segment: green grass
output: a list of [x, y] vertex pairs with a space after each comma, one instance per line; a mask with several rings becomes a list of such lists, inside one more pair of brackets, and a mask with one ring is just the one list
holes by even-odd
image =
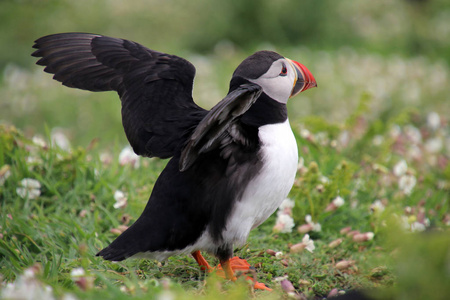
[[[281, 288], [280, 280], [284, 278], [292, 283], [296, 292], [314, 300], [325, 297], [332, 291], [365, 290], [379, 299], [446, 299], [450, 292], [450, 165], [450, 133], [448, 95], [450, 80], [448, 30], [449, 1], [322, 1], [245, 1], [200, 1], [187, 5], [185, 1], [154, 2], [136, 1], [131, 5], [125, 1], [11, 1], [0, 1], [0, 26], [7, 29], [0, 32], [0, 266], [0, 298], [22, 295], [43, 299], [70, 299], [70, 295], [83, 299], [245, 299], [253, 297], [275, 299], [294, 297]], [[319, 87], [303, 93], [288, 103], [289, 115], [303, 162], [289, 197], [296, 203], [291, 215], [296, 225], [290, 233], [274, 232], [276, 213], [251, 233], [247, 244], [234, 252], [256, 266], [256, 277], [274, 289], [272, 293], [250, 290], [244, 279], [235, 284], [202, 273], [191, 256], [175, 256], [163, 263], [147, 260], [133, 260], [113, 264], [96, 257], [95, 253], [110, 243], [117, 235], [110, 230], [133, 223], [143, 210], [155, 182], [166, 161], [157, 159], [142, 159], [139, 168], [118, 164], [118, 155], [127, 142], [121, 125], [120, 102], [114, 93], [92, 93], [65, 88], [45, 74], [30, 55], [33, 40], [47, 34], [66, 31], [86, 31], [131, 39], [153, 49], [182, 56], [193, 62], [197, 69], [193, 94], [195, 101], [205, 108], [210, 108], [226, 95], [231, 74], [238, 64], [255, 50], [270, 49], [306, 65], [316, 78]], [[297, 231], [309, 214], [322, 230], [308, 232], [316, 247], [313, 252], [290, 253], [290, 246], [300, 243], [305, 235]], [[34, 199], [20, 196], [17, 191], [25, 177], [40, 182], [40, 196]], [[346, 226], [361, 232], [374, 232], [374, 239], [358, 243], [339, 231]], [[56, 132], [64, 132], [72, 146], [70, 151], [61, 150], [49, 141]], [[128, 199], [126, 207], [115, 209], [115, 190], [124, 191]], [[345, 200], [344, 205], [332, 211], [325, 210], [338, 195]], [[404, 159], [407, 171], [397, 175], [394, 169]], [[349, 268], [339, 269], [335, 266], [341, 261], [351, 261]], [[415, 179], [415, 184], [410, 191], [401, 184]], [[82, 268], [85, 274], [75, 278], [70, 272]], [[328, 244], [341, 238], [343, 243], [332, 249]], [[46, 147], [35, 143], [37, 137], [45, 139]], [[279, 253], [276, 257], [266, 253], [267, 248]], [[208, 260], [215, 265], [218, 260], [207, 255]], [[437, 112], [441, 124], [434, 124]]]
[[[405, 111], [382, 125], [375, 120], [370, 121], [362, 111], [356, 111], [343, 126], [336, 126], [320, 118], [293, 123], [304, 165], [300, 170], [290, 196], [295, 202], [293, 215], [296, 225], [302, 225], [306, 214], [322, 225], [322, 231], [309, 233], [316, 246], [315, 252], [290, 253], [290, 245], [300, 243], [304, 235], [294, 229], [291, 233], [275, 233], [271, 230], [277, 220], [275, 215], [251, 233], [247, 244], [234, 252], [256, 266], [258, 280], [274, 288], [275, 292], [254, 292], [257, 297], [278, 298], [283, 292], [276, 279], [286, 275], [298, 292], [310, 297], [317, 296], [325, 297], [334, 288], [342, 291], [377, 288], [377, 292], [414, 299], [436, 299], [448, 292], [449, 210], [450, 166], [439, 161], [448, 159], [448, 151], [445, 147], [434, 153], [422, 148], [420, 159], [410, 159], [406, 150], [415, 144], [407, 138], [408, 126], [421, 129], [425, 143], [437, 137], [449, 140], [449, 124], [443, 123], [435, 132], [429, 129], [424, 115]], [[33, 268], [37, 285], [50, 285], [56, 297], [71, 293], [82, 299], [91, 298], [156, 298], [167, 292], [184, 299], [199, 298], [212, 299], [231, 296], [244, 299], [252, 295], [242, 282], [236, 285], [202, 274], [193, 259], [187, 256], [176, 256], [163, 263], [146, 260], [132, 260], [119, 263], [111, 263], [95, 257], [95, 253], [114, 239], [115, 235], [109, 231], [119, 226], [129, 217], [133, 223], [143, 209], [156, 179], [167, 161], [156, 159], [142, 159], [140, 168], [119, 165], [117, 157], [121, 149], [117, 146], [110, 150], [114, 157], [110, 163], [103, 163], [98, 156], [104, 150], [94, 142], [89, 148], [78, 147], [66, 152], [48, 141], [44, 147], [35, 144], [13, 126], [1, 126], [0, 131], [0, 165], [10, 174], [0, 187], [1, 214], [0, 269], [4, 282], [14, 282], [18, 290], [25, 270]], [[408, 162], [408, 171], [418, 179], [410, 195], [401, 191], [393, 167], [401, 158]], [[40, 196], [35, 199], [21, 198], [16, 191], [22, 178], [32, 178], [41, 182]], [[347, 225], [362, 232], [374, 232], [374, 239], [359, 244], [339, 231]], [[409, 229], [401, 229], [401, 215], [411, 223], [420, 218], [428, 217], [426, 233], [411, 233]], [[128, 206], [115, 210], [113, 194], [119, 188], [128, 196]], [[326, 207], [338, 194], [345, 199], [345, 204], [334, 211], [324, 212]], [[69, 273], [80, 266], [85, 272], [83, 284], [77, 285]], [[370, 207], [376, 199], [385, 199], [385, 210], [372, 213]], [[354, 262], [348, 269], [336, 269], [336, 263], [342, 260]], [[327, 244], [341, 237], [344, 241], [334, 249]], [[266, 248], [282, 253], [275, 257], [265, 252]], [[394, 124], [399, 124], [400, 134], [393, 136]], [[343, 143], [342, 131], [350, 136], [348, 143]], [[381, 143], [372, 143], [375, 135], [382, 139]], [[39, 163], [31, 163], [28, 157], [34, 157]], [[217, 260], [207, 255], [210, 261], [217, 264]], [[412, 212], [404, 213], [407, 205]], [[364, 129], [358, 128], [364, 120]]]

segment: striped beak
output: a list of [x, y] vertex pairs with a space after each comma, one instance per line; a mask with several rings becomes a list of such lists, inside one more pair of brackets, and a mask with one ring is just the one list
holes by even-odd
[[287, 59], [291, 64], [295, 70], [296, 72], [296, 80], [294, 83], [293, 89], [290, 97], [292, 97], [310, 88], [317, 87], [317, 84], [315, 79], [311, 72], [302, 64], [292, 60], [288, 59]]

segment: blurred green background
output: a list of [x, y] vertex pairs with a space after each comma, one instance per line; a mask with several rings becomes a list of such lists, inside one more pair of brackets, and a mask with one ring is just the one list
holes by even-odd
[[[325, 131], [332, 129], [337, 132], [347, 126], [353, 126], [353, 134], [357, 137], [359, 131], [372, 130], [351, 149], [362, 149], [361, 153], [343, 154], [361, 156], [354, 160], [359, 165], [370, 164], [370, 155], [377, 158], [376, 163], [393, 164], [388, 159], [397, 158], [388, 147], [379, 156], [374, 153], [383, 151], [368, 140], [379, 134], [389, 135], [390, 127], [382, 124], [410, 123], [410, 116], [424, 119], [431, 112], [438, 112], [442, 124], [448, 124], [450, 113], [450, 0], [382, 0], [372, 1], [338, 0], [232, 0], [169, 0], [165, 1], [149, 0], [0, 0], [0, 124], [13, 124], [30, 137], [37, 135], [45, 136], [55, 129], [62, 130], [69, 138], [72, 145], [87, 147], [93, 139], [99, 138], [100, 150], [113, 146], [119, 151], [127, 142], [121, 125], [120, 102], [115, 93], [92, 93], [63, 87], [35, 65], [36, 59], [31, 57], [33, 41], [44, 35], [61, 32], [76, 31], [96, 33], [129, 39], [156, 50], [181, 56], [191, 61], [197, 68], [193, 98], [203, 107], [210, 108], [226, 95], [231, 74], [240, 62], [255, 51], [265, 49], [274, 50], [307, 66], [317, 80], [318, 88], [306, 91], [289, 102], [290, 119], [296, 132], [300, 131], [301, 123], [326, 126], [312, 115], [332, 123]], [[399, 286], [406, 287], [409, 295], [416, 294], [421, 282], [430, 286], [425, 290], [433, 295], [437, 284], [444, 290], [448, 285], [449, 266], [443, 263], [444, 257], [448, 260], [448, 239], [430, 237], [430, 242], [411, 236], [407, 240], [392, 233], [394, 248], [404, 243], [405, 255], [399, 256]], [[442, 165], [442, 170], [433, 169], [432, 174], [425, 174], [425, 186], [433, 186], [450, 178], [450, 168]], [[381, 188], [377, 173], [367, 184], [366, 201]], [[410, 205], [430, 191], [424, 188], [405, 204]], [[313, 153], [322, 159], [330, 153], [321, 150], [329, 148], [319, 146]], [[337, 153], [330, 155], [330, 163], [320, 165], [330, 173]], [[448, 157], [450, 141], [446, 133], [445, 147], [441, 147]], [[448, 189], [440, 188], [433, 198], [444, 197]], [[362, 113], [369, 126], [367, 130], [358, 118]], [[421, 161], [425, 167], [417, 167], [418, 173], [428, 169], [428, 163]], [[428, 265], [425, 259], [429, 254], [433, 263]], [[369, 154], [369, 161], [365, 162], [364, 154]], [[148, 190], [137, 190], [144, 194]], [[440, 253], [436, 248], [447, 251]]]
[[181, 56], [193, 62], [198, 69], [193, 96], [201, 106], [210, 107], [226, 94], [229, 80], [234, 69], [240, 61], [257, 50], [271, 49], [306, 65], [316, 77], [319, 88], [304, 93], [289, 103], [291, 120], [314, 114], [339, 123], [352, 113], [363, 97], [368, 97], [373, 118], [387, 118], [405, 107], [412, 107], [426, 111], [449, 112], [448, 98], [450, 50], [450, 2], [445, 0], [382, 0], [374, 1], [330, 0], [316, 1], [282, 0], [276, 1], [262, 0], [236, 1], [202, 0], [195, 1], [179, 0], [160, 1], [152, 0], [80, 0], [76, 1], [58, 0], [1, 0], [0, 5], [0, 122], [14, 124], [31, 135], [58, 127], [63, 129], [76, 144], [86, 145], [92, 138], [99, 137], [101, 145], [114, 142], [126, 143], [121, 126], [119, 101], [114, 93], [91, 93], [63, 88], [39, 67], [34, 65], [35, 59], [31, 57], [33, 41], [41, 36], [57, 32], [76, 31], [97, 33], [133, 40], [153, 49]]

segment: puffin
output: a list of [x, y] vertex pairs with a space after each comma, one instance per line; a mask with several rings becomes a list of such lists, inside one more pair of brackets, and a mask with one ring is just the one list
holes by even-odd
[[[215, 270], [234, 282], [239, 274], [253, 269], [246, 260], [233, 255], [234, 248], [244, 245], [251, 230], [263, 223], [279, 206], [293, 186], [298, 162], [298, 151], [296, 141], [288, 120], [287, 103], [290, 98], [306, 90], [317, 86], [314, 76], [304, 65], [272, 51], [258, 51], [241, 62], [232, 74], [227, 95], [208, 111], [195, 103], [192, 96], [195, 68], [190, 62], [180, 57], [152, 50], [130, 40], [87, 33], [70, 32], [49, 35], [37, 39], [32, 47], [36, 49], [32, 54], [47, 73], [54, 74], [53, 78], [68, 87], [96, 92], [105, 91], [116, 91], [120, 97], [123, 128], [128, 140], [137, 156], [171, 158], [155, 183], [148, 202], [139, 218], [109, 245], [96, 254], [110, 261], [121, 261], [128, 258], [144, 258], [162, 261], [173, 255], [191, 254], [202, 270], [210, 272]], [[220, 263], [216, 268], [211, 267], [202, 255], [201, 250], [217, 257]], [[271, 289], [253, 279], [255, 289]]]

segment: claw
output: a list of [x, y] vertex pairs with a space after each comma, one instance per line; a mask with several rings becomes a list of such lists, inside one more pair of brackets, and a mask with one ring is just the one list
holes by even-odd
[[256, 279], [256, 273], [254, 267], [250, 266], [250, 265], [247, 261], [236, 256], [227, 261], [223, 262], [217, 266], [216, 270], [216, 274], [221, 277], [231, 279], [229, 280], [235, 281], [236, 279], [235, 273], [240, 273], [245, 274], [252, 273], [252, 276], [246, 276], [246, 280], [252, 281], [254, 289], [273, 291], [262, 283], [259, 283]]
[[249, 280], [253, 282], [253, 288], [261, 290], [273, 291], [262, 283], [259, 283], [256, 279], [256, 273], [254, 268], [244, 259], [239, 258], [237, 256], [225, 261], [221, 261], [221, 263], [217, 267], [213, 268], [209, 265], [205, 258], [201, 255], [200, 251], [196, 251], [192, 253], [192, 255], [199, 265], [201, 270], [206, 271], [209, 273], [216, 271], [216, 274], [220, 277], [229, 279], [236, 282], [237, 278], [236, 275], [249, 274], [250, 272], [252, 276], [246, 276], [245, 280]]

